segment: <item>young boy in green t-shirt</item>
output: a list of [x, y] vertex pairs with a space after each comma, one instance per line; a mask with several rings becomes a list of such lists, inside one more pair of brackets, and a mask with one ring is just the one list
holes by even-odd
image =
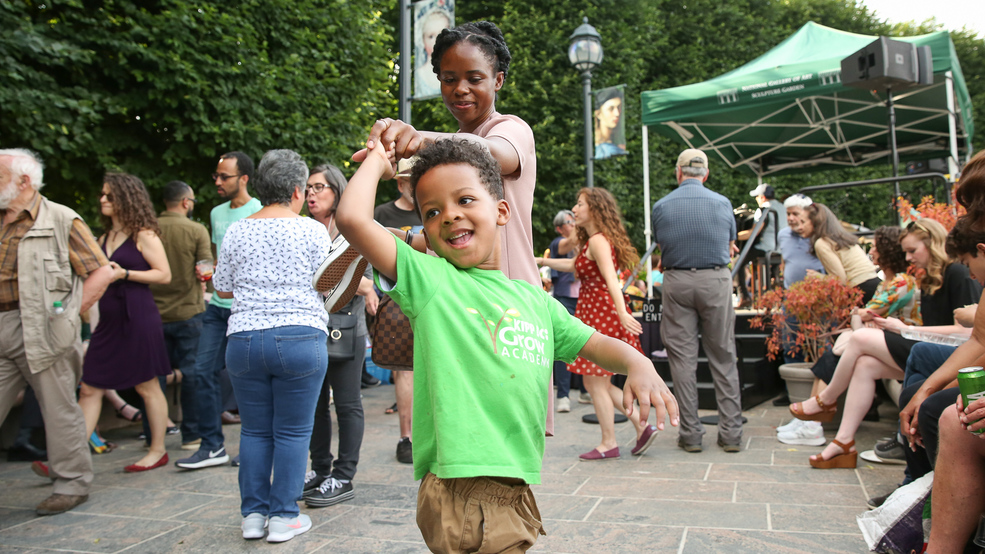
[[375, 268], [378, 286], [393, 298], [410, 320], [415, 335], [413, 436], [415, 479], [423, 479], [419, 492], [417, 521], [428, 547], [434, 552], [484, 551], [527, 550], [544, 531], [529, 484], [539, 484], [544, 448], [546, 404], [543, 392], [551, 379], [553, 359], [572, 361], [579, 355], [618, 373], [628, 374], [623, 401], [629, 411], [638, 399], [641, 418], [645, 422], [652, 403], [660, 430], [668, 413], [674, 426], [679, 421], [676, 401], [648, 359], [623, 342], [601, 335], [568, 314], [564, 307], [538, 287], [506, 277], [500, 270], [500, 229], [511, 218], [498, 165], [483, 147], [464, 139], [446, 139], [420, 150], [411, 177], [413, 196], [423, 223], [427, 244], [439, 257], [419, 253], [372, 220], [377, 183], [395, 173], [389, 153], [379, 144], [354, 156], [362, 164], [350, 182], [336, 212], [341, 233]]

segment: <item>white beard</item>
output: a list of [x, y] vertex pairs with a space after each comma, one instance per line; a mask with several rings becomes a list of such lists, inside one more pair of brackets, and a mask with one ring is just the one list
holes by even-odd
[[19, 192], [12, 180], [4, 188], [0, 189], [0, 210], [6, 210], [14, 199], [18, 196]]

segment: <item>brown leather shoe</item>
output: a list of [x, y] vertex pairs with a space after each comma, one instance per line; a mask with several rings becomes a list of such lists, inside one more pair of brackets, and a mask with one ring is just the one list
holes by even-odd
[[42, 516], [62, 513], [71, 509], [87, 501], [89, 495], [64, 495], [55, 493], [50, 496], [39, 504], [36, 509], [37, 514]]
[[223, 411], [221, 414], [221, 418], [222, 424], [228, 425], [229, 424], [241, 424], [241, 419], [239, 415], [228, 411]]

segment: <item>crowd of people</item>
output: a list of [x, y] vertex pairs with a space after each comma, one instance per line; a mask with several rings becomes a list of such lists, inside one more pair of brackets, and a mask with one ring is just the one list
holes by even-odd
[[[96, 429], [104, 399], [146, 425], [147, 453], [123, 469], [136, 474], [168, 465], [164, 436], [177, 431], [188, 456], [174, 462], [181, 471], [238, 464], [243, 538], [285, 542], [312, 527], [299, 502], [316, 509], [352, 499], [365, 421], [360, 394], [369, 324], [384, 293], [409, 317], [415, 336], [414, 370], [393, 375], [400, 431], [395, 457], [412, 465], [420, 482], [417, 522], [426, 543], [435, 552], [527, 550], [545, 532], [530, 485], [539, 484], [546, 437], [554, 433], [553, 414], [571, 411], [570, 389], [594, 406], [602, 438], [579, 459], [595, 463], [621, 457], [613, 428], [616, 409], [631, 421], [637, 436], [631, 455], [643, 456], [667, 421], [680, 428], [676, 445], [688, 453], [702, 452], [705, 428], [698, 417], [697, 370], [699, 341], [710, 367], [718, 409], [717, 446], [727, 453], [741, 453], [743, 426], [734, 332], [736, 303], [731, 268], [739, 240], [752, 239], [754, 256], [777, 253], [784, 261], [784, 287], [824, 272], [863, 292], [851, 330], [814, 368], [818, 380], [811, 398], [789, 406], [795, 421], [778, 428], [778, 440], [792, 444], [825, 445], [821, 422], [833, 420], [840, 395], [846, 399], [834, 440], [808, 461], [815, 469], [856, 467], [854, 436], [872, 404], [879, 379], [902, 380], [900, 435], [874, 448], [878, 457], [902, 449], [909, 482], [942, 465], [934, 486], [931, 552], [960, 552], [981, 513], [984, 444], [969, 432], [984, 427], [985, 399], [963, 407], [953, 383], [957, 370], [985, 356], [985, 312], [976, 308], [985, 278], [985, 153], [974, 157], [962, 174], [957, 198], [968, 212], [950, 232], [929, 218], [877, 230], [868, 255], [829, 208], [797, 193], [781, 200], [770, 184], [751, 190], [759, 205], [760, 235], [740, 234], [730, 201], [708, 186], [710, 161], [703, 150], [685, 149], [675, 163], [676, 188], [652, 206], [652, 237], [657, 244], [663, 316], [660, 333], [673, 379], [672, 394], [641, 347], [642, 324], [632, 315], [619, 275], [639, 262], [613, 195], [601, 188], [583, 188], [552, 221], [558, 235], [544, 258], [534, 257], [531, 214], [537, 178], [533, 130], [521, 118], [496, 112], [495, 99], [509, 72], [510, 54], [500, 29], [485, 21], [443, 29], [428, 56], [446, 106], [460, 126], [456, 133], [433, 133], [387, 117], [372, 124], [349, 182], [334, 164], [310, 166], [293, 150], [270, 150], [257, 164], [240, 151], [221, 155], [212, 178], [223, 202], [210, 213], [211, 232], [191, 219], [194, 189], [179, 180], [165, 186], [160, 215], [140, 178], [124, 173], [105, 174], [99, 204], [102, 232], [97, 239], [76, 212], [45, 199], [41, 158], [22, 148], [0, 151], [0, 422], [18, 400], [36, 403], [47, 434], [47, 462], [31, 467], [53, 483], [53, 493], [36, 507], [39, 515], [59, 514], [86, 502], [93, 479], [90, 448], [105, 447]], [[222, 433], [227, 378], [242, 421], [240, 456], [230, 457]], [[957, 348], [902, 338], [916, 326], [928, 332], [971, 336]], [[171, 424], [163, 387], [181, 374], [181, 427]], [[378, 184], [395, 177], [400, 196], [391, 203], [375, 206]], [[81, 317], [98, 304], [91, 341], [83, 349]], [[538, 265], [552, 269], [553, 299], [543, 289]], [[138, 394], [138, 413], [114, 392], [131, 388]], [[337, 453], [331, 452], [334, 402], [338, 429]], [[449, 351], [466, 352], [468, 368], [446, 356]], [[215, 291], [206, 305], [203, 283], [211, 279]], [[750, 295], [740, 272], [740, 305]]]

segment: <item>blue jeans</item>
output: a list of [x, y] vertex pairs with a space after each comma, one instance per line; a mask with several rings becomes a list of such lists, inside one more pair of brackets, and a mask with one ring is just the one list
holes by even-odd
[[219, 373], [225, 366], [227, 322], [231, 314], [231, 309], [221, 308], [210, 304], [202, 316], [202, 327], [194, 367], [193, 378], [196, 387], [189, 387], [194, 398], [193, 404], [197, 413], [198, 432], [202, 440], [199, 450], [216, 451], [224, 444], [221, 422], [222, 400]]
[[[567, 364], [561, 361], [554, 361], [553, 366], [553, 373], [554, 383], [557, 387], [556, 398], [565, 398], [569, 396], [571, 383], [572, 374], [567, 371]], [[559, 296], [556, 299], [568, 310], [569, 314], [574, 315], [578, 298]]]
[[163, 327], [166, 347], [172, 367], [177, 368], [182, 372], [182, 382], [180, 386], [180, 399], [182, 418], [181, 425], [182, 442], [188, 442], [199, 438], [199, 430], [195, 390], [199, 386], [195, 371], [195, 361], [202, 329], [202, 314], [198, 314], [187, 320], [163, 323]]
[[242, 427], [241, 432], [239, 481], [241, 496], [241, 512], [244, 517], [252, 513], [289, 518], [299, 515], [297, 500], [301, 497], [307, 464], [307, 452], [311, 435], [315, 407], [327, 367], [326, 332], [307, 326], [288, 326], [256, 331], [244, 331], [229, 336], [225, 359], [234, 389], [241, 406]]
[[[906, 361], [905, 374], [903, 386], [906, 387], [923, 382], [943, 364], [956, 349], [956, 347], [924, 342], [914, 344]], [[906, 405], [901, 403], [901, 408]]]

